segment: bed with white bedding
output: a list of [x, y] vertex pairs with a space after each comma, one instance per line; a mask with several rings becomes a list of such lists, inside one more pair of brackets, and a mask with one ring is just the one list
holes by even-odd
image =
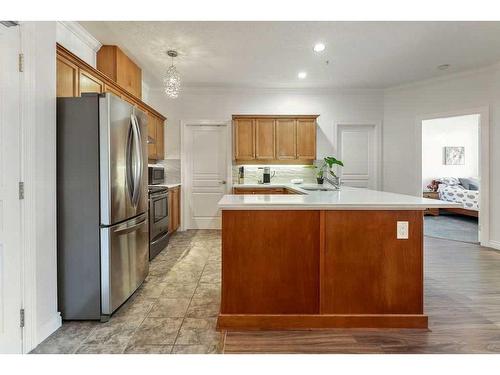
[[461, 179], [449, 177], [447, 178], [443, 178], [436, 180], [439, 184], [438, 190], [439, 198], [441, 200], [453, 202], [461, 204], [464, 210], [469, 210], [477, 212], [479, 211], [479, 189], [477, 179]]

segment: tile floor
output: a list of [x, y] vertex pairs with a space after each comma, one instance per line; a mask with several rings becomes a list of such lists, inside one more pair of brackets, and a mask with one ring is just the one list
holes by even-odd
[[37, 347], [32, 353], [220, 353], [222, 348], [222, 338], [220, 333], [215, 330], [220, 298], [220, 231], [195, 231], [177, 232], [171, 237], [167, 250], [162, 252], [151, 262], [149, 275], [144, 283], [129, 300], [106, 323], [94, 322], [64, 322], [62, 327]]

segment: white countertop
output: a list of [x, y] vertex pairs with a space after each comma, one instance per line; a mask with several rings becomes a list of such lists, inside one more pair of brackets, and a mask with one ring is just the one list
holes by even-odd
[[310, 184], [276, 184], [236, 184], [232, 187], [245, 188], [286, 188], [294, 190], [302, 194], [256, 194], [224, 195], [217, 205], [223, 210], [263, 210], [267, 209], [284, 210], [308, 210], [312, 209], [323, 210], [340, 210], [344, 209], [355, 210], [423, 210], [427, 208], [461, 208], [459, 204], [439, 200], [400, 194], [364, 189], [342, 186], [341, 190], [333, 191], [308, 191], [302, 188], [327, 188], [332, 186], [326, 184], [322, 185]]
[[169, 184], [156, 184], [153, 186], [165, 187], [169, 188], [173, 188], [179, 186], [181, 186], [181, 183], [171, 183]]

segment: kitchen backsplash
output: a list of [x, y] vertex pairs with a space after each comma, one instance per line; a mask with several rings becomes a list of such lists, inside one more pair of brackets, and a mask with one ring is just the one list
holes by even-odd
[[[316, 183], [316, 173], [315, 169], [309, 166], [277, 165], [265, 165], [271, 167], [271, 175], [275, 172], [275, 176], [271, 180], [272, 183], [290, 183], [293, 178], [302, 178], [305, 183]], [[258, 170], [259, 166], [251, 165], [253, 166], [244, 166], [245, 170], [245, 176], [244, 183], [257, 183], [258, 179], [262, 172]], [[238, 183], [238, 170], [241, 165], [233, 165], [232, 171], [233, 183]]]
[[165, 170], [165, 183], [169, 184], [174, 183], [181, 183], [181, 166], [180, 159], [166, 159], [158, 161], [156, 165], [163, 166]]

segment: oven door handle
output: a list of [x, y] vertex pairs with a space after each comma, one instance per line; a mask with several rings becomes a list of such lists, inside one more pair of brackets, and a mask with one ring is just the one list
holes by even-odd
[[161, 199], [168, 198], [168, 193], [161, 193], [163, 194], [151, 195], [150, 198], [152, 200], [157, 200]]

